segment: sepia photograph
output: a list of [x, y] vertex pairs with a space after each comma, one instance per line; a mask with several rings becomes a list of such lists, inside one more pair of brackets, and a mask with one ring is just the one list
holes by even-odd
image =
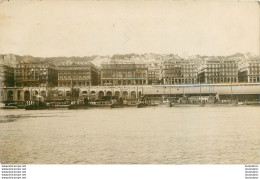
[[218, 1], [102, 1], [66, 0], [0, 0], [0, 164], [7, 164], [174, 164], [260, 164], [260, 2]]

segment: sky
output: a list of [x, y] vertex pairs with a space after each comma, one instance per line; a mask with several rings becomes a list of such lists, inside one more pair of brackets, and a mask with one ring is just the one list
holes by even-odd
[[133, 53], [168, 53], [179, 54], [180, 56], [203, 55], [230, 55], [236, 53], [246, 53], [259, 54], [259, 30], [260, 26], [259, 7], [258, 3], [254, 2], [223, 2], [189, 1], [178, 2], [176, 1], [114, 1], [85, 1], [81, 0], [75, 1], [49, 0], [21, 0], [17, 1], [12, 0], [8, 1], [0, 1], [0, 54], [11, 53], [22, 55], [29, 55], [42, 57], [59, 56], [78, 56], [107, 55]]

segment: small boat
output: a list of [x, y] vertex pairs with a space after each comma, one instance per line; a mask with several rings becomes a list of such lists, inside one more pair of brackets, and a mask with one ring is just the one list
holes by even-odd
[[246, 102], [238, 102], [238, 105], [246, 105]]
[[36, 103], [25, 106], [25, 109], [28, 110], [39, 110], [48, 109], [51, 107], [44, 102], [38, 101], [40, 102], [34, 102]]
[[200, 107], [205, 106], [205, 102], [203, 101], [196, 101], [190, 102], [187, 100], [183, 100], [185, 101], [171, 101], [169, 104], [170, 107]]
[[18, 108], [16, 104], [14, 103], [5, 103], [7, 104], [1, 103], [0, 109], [17, 109]]
[[17, 108], [20, 109], [25, 109], [26, 106], [24, 105], [17, 105]]
[[228, 102], [219, 103], [222, 104], [224, 106], [238, 106], [238, 101], [234, 100], [230, 100], [232, 101], [226, 101]]
[[1, 109], [18, 109], [18, 107], [16, 106], [5, 106], [1, 107]]
[[68, 109], [89, 109], [89, 105], [83, 104], [72, 104], [68, 106]]
[[169, 103], [171, 102], [167, 101], [163, 100], [165, 101], [160, 101], [162, 102], [158, 105], [167, 107], [171, 104]]
[[148, 106], [148, 104], [146, 103], [140, 102], [142, 103], [138, 103], [136, 107], [138, 108], [142, 108]]
[[115, 104], [110, 104], [110, 108], [122, 108], [128, 105], [120, 103], [113, 103]]
[[158, 106], [158, 104], [157, 104], [151, 103], [153, 104], [147, 104], [147, 106]]
[[106, 102], [102, 101], [104, 102], [90, 102], [85, 105], [88, 105], [88, 107], [93, 108], [103, 108], [110, 107], [110, 104]]
[[245, 105], [260, 105], [260, 102], [258, 101], [248, 101], [250, 102], [245, 102]]
[[29, 105], [24, 108], [27, 110], [38, 110], [49, 109], [50, 107], [49, 106], [45, 106], [33, 105]]
[[68, 108], [70, 106], [68, 105], [54, 105], [54, 108]]
[[183, 103], [170, 103], [170, 107], [202, 107], [206, 105], [202, 103], [189, 104], [188, 102], [187, 104]]
[[119, 108], [128, 107], [135, 106], [135, 104], [131, 104], [126, 101], [125, 101], [121, 99], [119, 100], [112, 100], [110, 106], [110, 108]]

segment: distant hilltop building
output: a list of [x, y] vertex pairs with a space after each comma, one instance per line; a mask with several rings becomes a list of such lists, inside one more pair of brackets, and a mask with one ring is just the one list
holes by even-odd
[[10, 67], [14, 67], [15, 66], [17, 61], [15, 60], [17, 60], [15, 55], [13, 54], [7, 54], [5, 55], [0, 55], [0, 62], [2, 65], [6, 65]]

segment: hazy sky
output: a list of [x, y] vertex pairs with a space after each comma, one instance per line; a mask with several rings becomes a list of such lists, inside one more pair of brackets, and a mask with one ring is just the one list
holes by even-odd
[[255, 2], [192, 2], [154, 1], [150, 2], [144, 1], [129, 1], [125, 2], [119, 1], [111, 1], [107, 2], [101, 1], [45, 1], [21, 0], [17, 1], [11, 0], [7, 2], [0, 3], [0, 53], [13, 53], [21, 55], [46, 56], [77, 56], [100, 55], [111, 55], [117, 53], [146, 53], [150, 52], [161, 53], [174, 53], [183, 56], [198, 54], [205, 55], [229, 55], [237, 52], [244, 53], [250, 52], [254, 54], [259, 54], [259, 5]]

